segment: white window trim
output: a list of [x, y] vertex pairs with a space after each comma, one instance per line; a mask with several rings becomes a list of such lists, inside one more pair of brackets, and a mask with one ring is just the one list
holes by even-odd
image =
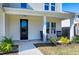
[[[55, 12], [56, 10], [56, 3], [55, 5], [51, 5], [51, 3], [49, 3], [49, 10], [45, 10], [45, 2], [43, 5], [43, 9], [44, 11], [48, 11]], [[51, 10], [51, 6], [55, 7], [55, 11]]]

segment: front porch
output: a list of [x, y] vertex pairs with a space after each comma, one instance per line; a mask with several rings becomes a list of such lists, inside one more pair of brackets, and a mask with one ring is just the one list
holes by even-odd
[[[28, 33], [28, 40], [36, 40], [41, 39], [41, 38], [40, 34], [41, 36], [40, 31], [44, 32], [42, 33], [46, 35], [44, 37], [48, 35], [49, 37], [48, 38], [52, 37], [51, 36], [56, 38], [57, 37], [56, 32], [58, 31], [62, 31], [61, 25], [61, 21], [62, 19], [61, 18], [47, 17], [46, 16], [46, 22], [45, 19], [44, 21], [45, 17], [44, 18], [43, 20], [43, 18], [42, 16], [37, 16], [27, 15], [23, 16], [25, 15], [12, 15], [6, 14], [6, 35], [13, 38], [13, 40], [20, 40], [21, 39], [20, 36], [21, 36], [20, 33], [21, 35], [20, 30], [21, 30], [20, 25], [20, 19], [23, 19], [28, 20], [28, 31], [27, 29]], [[45, 41], [47, 40], [42, 40]], [[26, 38], [25, 40], [27, 40]], [[43, 39], [44, 39], [44, 38], [43, 37]]]
[[[72, 22], [71, 23], [71, 28], [70, 32], [71, 32], [73, 28], [72, 24], [74, 23], [72, 23], [73, 21], [72, 16], [73, 18], [73, 14], [63, 13], [50, 12], [34, 11], [29, 10], [29, 11], [24, 9], [20, 9], [10, 8], [4, 8], [5, 12], [4, 17], [3, 23], [4, 21], [3, 26], [3, 30], [4, 28], [3, 34], [4, 32], [3, 36], [7, 36], [12, 37], [13, 40], [21, 40], [20, 37], [21, 39], [21, 35], [20, 31], [21, 33], [20, 24], [20, 19], [24, 19], [28, 20], [28, 27], [27, 25], [28, 29], [28, 32], [27, 30], [28, 36], [27, 34], [28, 40], [36, 40], [34, 39], [38, 40], [41, 39], [40, 35], [40, 31], [44, 32], [43, 33], [43, 42], [46, 42], [47, 40], [47, 36], [48, 34], [48, 38], [53, 37], [57, 38], [57, 32], [61, 32], [62, 34], [61, 22], [62, 20], [70, 18], [68, 19], [71, 19]], [[73, 34], [74, 33], [70, 34], [70, 38], [72, 38]]]

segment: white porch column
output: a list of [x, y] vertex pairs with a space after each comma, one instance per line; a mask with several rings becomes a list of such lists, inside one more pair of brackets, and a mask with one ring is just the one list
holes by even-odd
[[46, 42], [47, 41], [47, 37], [45, 36], [47, 36], [46, 27], [47, 20], [45, 15], [43, 18], [43, 42]]
[[70, 20], [70, 39], [71, 41], [74, 36], [74, 18], [73, 18], [71, 19]]
[[5, 13], [3, 13], [3, 36], [6, 36], [5, 25]]

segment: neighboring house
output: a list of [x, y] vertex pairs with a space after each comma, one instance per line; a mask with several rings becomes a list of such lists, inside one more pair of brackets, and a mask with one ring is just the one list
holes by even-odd
[[[70, 31], [69, 33], [70, 29], [70, 19], [65, 19], [67, 20], [63, 20], [62, 23], [63, 34], [67, 34], [65, 35], [69, 37]], [[79, 14], [77, 13], [75, 13], [74, 24], [74, 35], [78, 35], [79, 37]]]
[[43, 33], [43, 41], [46, 42], [47, 40], [47, 36], [48, 34], [48, 38], [53, 37], [57, 38], [58, 37], [58, 33], [62, 34], [60, 33], [62, 33], [62, 29], [61, 22], [63, 20], [70, 19], [71, 23], [70, 21], [70, 28], [71, 26], [70, 30], [71, 34], [70, 35], [70, 39], [74, 36], [74, 32], [72, 32], [74, 27], [73, 24], [74, 24], [73, 22], [75, 14], [73, 13], [63, 12], [62, 9], [62, 4], [60, 3], [3, 3], [1, 4], [0, 5], [0, 38], [2, 38], [2, 36], [7, 36], [12, 37], [13, 40], [39, 40], [41, 39], [40, 32], [41, 30]]

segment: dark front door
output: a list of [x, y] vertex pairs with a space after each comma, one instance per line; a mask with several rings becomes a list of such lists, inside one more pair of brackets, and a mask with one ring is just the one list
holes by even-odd
[[23, 40], [27, 40], [28, 38], [28, 20], [26, 19], [20, 19], [20, 39]]

